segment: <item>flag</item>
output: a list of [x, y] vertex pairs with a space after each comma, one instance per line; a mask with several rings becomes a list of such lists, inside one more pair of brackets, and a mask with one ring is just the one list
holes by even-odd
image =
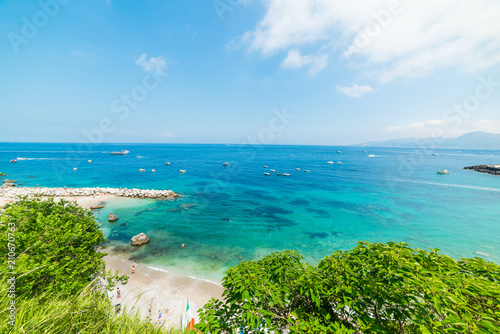
[[194, 317], [189, 306], [189, 302], [187, 299], [187, 304], [185, 322], [183, 325], [183, 329], [193, 330], [195, 322]]

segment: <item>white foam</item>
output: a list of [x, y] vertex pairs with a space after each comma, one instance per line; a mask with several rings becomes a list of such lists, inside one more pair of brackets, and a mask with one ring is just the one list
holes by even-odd
[[409, 182], [422, 184], [426, 184], [439, 186], [448, 187], [462, 188], [478, 190], [489, 191], [496, 192], [500, 192], [500, 189], [496, 188], [487, 187], [473, 186], [454, 184], [441, 183], [433, 182], [420, 181], [410, 180], [398, 180], [396, 181], [405, 182]]
[[[210, 280], [197, 277], [189, 275], [184, 275], [186, 276], [192, 279], [193, 279], [206, 282], [220, 286], [222, 286], [221, 284]], [[154, 270], [167, 273], [171, 273], [171, 272], [165, 269], [146, 265], [146, 267], [147, 267]], [[178, 274], [181, 275], [183, 274]]]

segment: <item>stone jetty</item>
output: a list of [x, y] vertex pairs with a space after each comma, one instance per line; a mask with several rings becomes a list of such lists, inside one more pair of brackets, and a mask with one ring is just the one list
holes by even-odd
[[179, 195], [170, 190], [139, 189], [135, 188], [130, 189], [124, 188], [102, 188], [98, 187], [92, 188], [58, 188], [36, 187], [16, 187], [11, 183], [7, 183], [0, 187], [0, 196], [12, 198], [19, 196], [28, 196], [32, 195], [62, 197], [78, 197], [103, 195], [107, 194], [119, 197], [142, 198], [149, 198], [160, 199], [175, 198]]
[[464, 169], [473, 170], [478, 172], [490, 174], [495, 175], [500, 175], [500, 165], [478, 165], [474, 166], [464, 167]]

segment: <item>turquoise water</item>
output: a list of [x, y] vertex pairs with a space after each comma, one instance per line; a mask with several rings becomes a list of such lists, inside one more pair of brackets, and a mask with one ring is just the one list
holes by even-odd
[[[357, 241], [383, 242], [402, 241], [423, 249], [438, 248], [454, 258], [479, 256], [500, 264], [500, 177], [464, 170], [464, 166], [480, 164], [500, 163], [500, 151], [435, 150], [424, 153], [411, 149], [308, 146], [171, 145], [135, 144], [79, 146], [75, 144], [54, 144], [0, 143], [0, 171], [28, 186], [101, 186], [155, 189], [171, 189], [182, 194], [180, 199], [172, 201], [140, 200], [120, 200], [111, 203], [98, 214], [111, 246], [139, 262], [204, 278], [220, 279], [226, 269], [242, 260], [257, 259], [273, 251], [296, 249], [312, 264], [337, 249], [345, 250], [354, 247]], [[143, 248], [131, 248], [130, 237], [141, 232], [148, 234], [152, 242]], [[271, 169], [291, 173], [290, 177], [263, 175]], [[120, 216], [119, 222], [111, 224], [105, 219], [111, 211]], [[124, 149], [131, 151], [127, 156], [110, 156], [109, 152]], [[451, 175], [437, 175], [436, 170], [448, 169]], [[9, 160], [18, 157], [28, 158], [13, 165]], [[179, 174], [180, 169], [188, 170], [186, 174]], [[223, 167], [222, 162], [228, 162], [231, 166]]]

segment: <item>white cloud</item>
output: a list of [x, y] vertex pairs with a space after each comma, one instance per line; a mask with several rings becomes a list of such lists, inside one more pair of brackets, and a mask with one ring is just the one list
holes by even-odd
[[171, 133], [165, 133], [158, 136], [159, 137], [175, 137], [175, 134]]
[[464, 121], [459, 128], [455, 122], [447, 122], [443, 120], [432, 119], [422, 122], [416, 122], [409, 124], [398, 126], [392, 126], [384, 130], [382, 133], [388, 138], [414, 137], [419, 138], [442, 137], [457, 137], [471, 132], [480, 131], [491, 133], [500, 133], [500, 121], [489, 120], [475, 121]]
[[288, 52], [287, 57], [283, 61], [281, 67], [284, 69], [293, 69], [300, 68], [305, 66], [309, 66], [309, 73], [314, 74], [324, 69], [328, 64], [328, 55], [324, 54], [314, 55], [308, 55], [302, 56], [298, 50], [293, 49]]
[[380, 82], [387, 82], [399, 77], [410, 77], [426, 75], [440, 68], [451, 66], [471, 72], [487, 68], [500, 63], [500, 40], [497, 35], [500, 30], [500, 21], [497, 16], [500, 11], [500, 0], [442, 0], [438, 1], [432, 0], [409, 1], [405, 0], [353, 0], [349, 1], [333, 0], [265, 0], [266, 13], [253, 30], [232, 41], [232, 48], [244, 46], [265, 56], [269, 56], [283, 50], [306, 48], [313, 54], [332, 44], [337, 47], [329, 48], [329, 52], [343, 55], [352, 67], [369, 73]]
[[162, 74], [166, 69], [166, 62], [163, 56], [153, 57], [149, 57], [151, 58], [147, 59], [147, 55], [148, 54], [144, 53], [136, 60], [136, 64], [141, 67], [144, 71], [153, 72], [157, 74]]
[[374, 89], [369, 85], [360, 85], [354, 84], [350, 86], [337, 86], [337, 90], [349, 97], [359, 98], [365, 94], [368, 93], [374, 92]]

